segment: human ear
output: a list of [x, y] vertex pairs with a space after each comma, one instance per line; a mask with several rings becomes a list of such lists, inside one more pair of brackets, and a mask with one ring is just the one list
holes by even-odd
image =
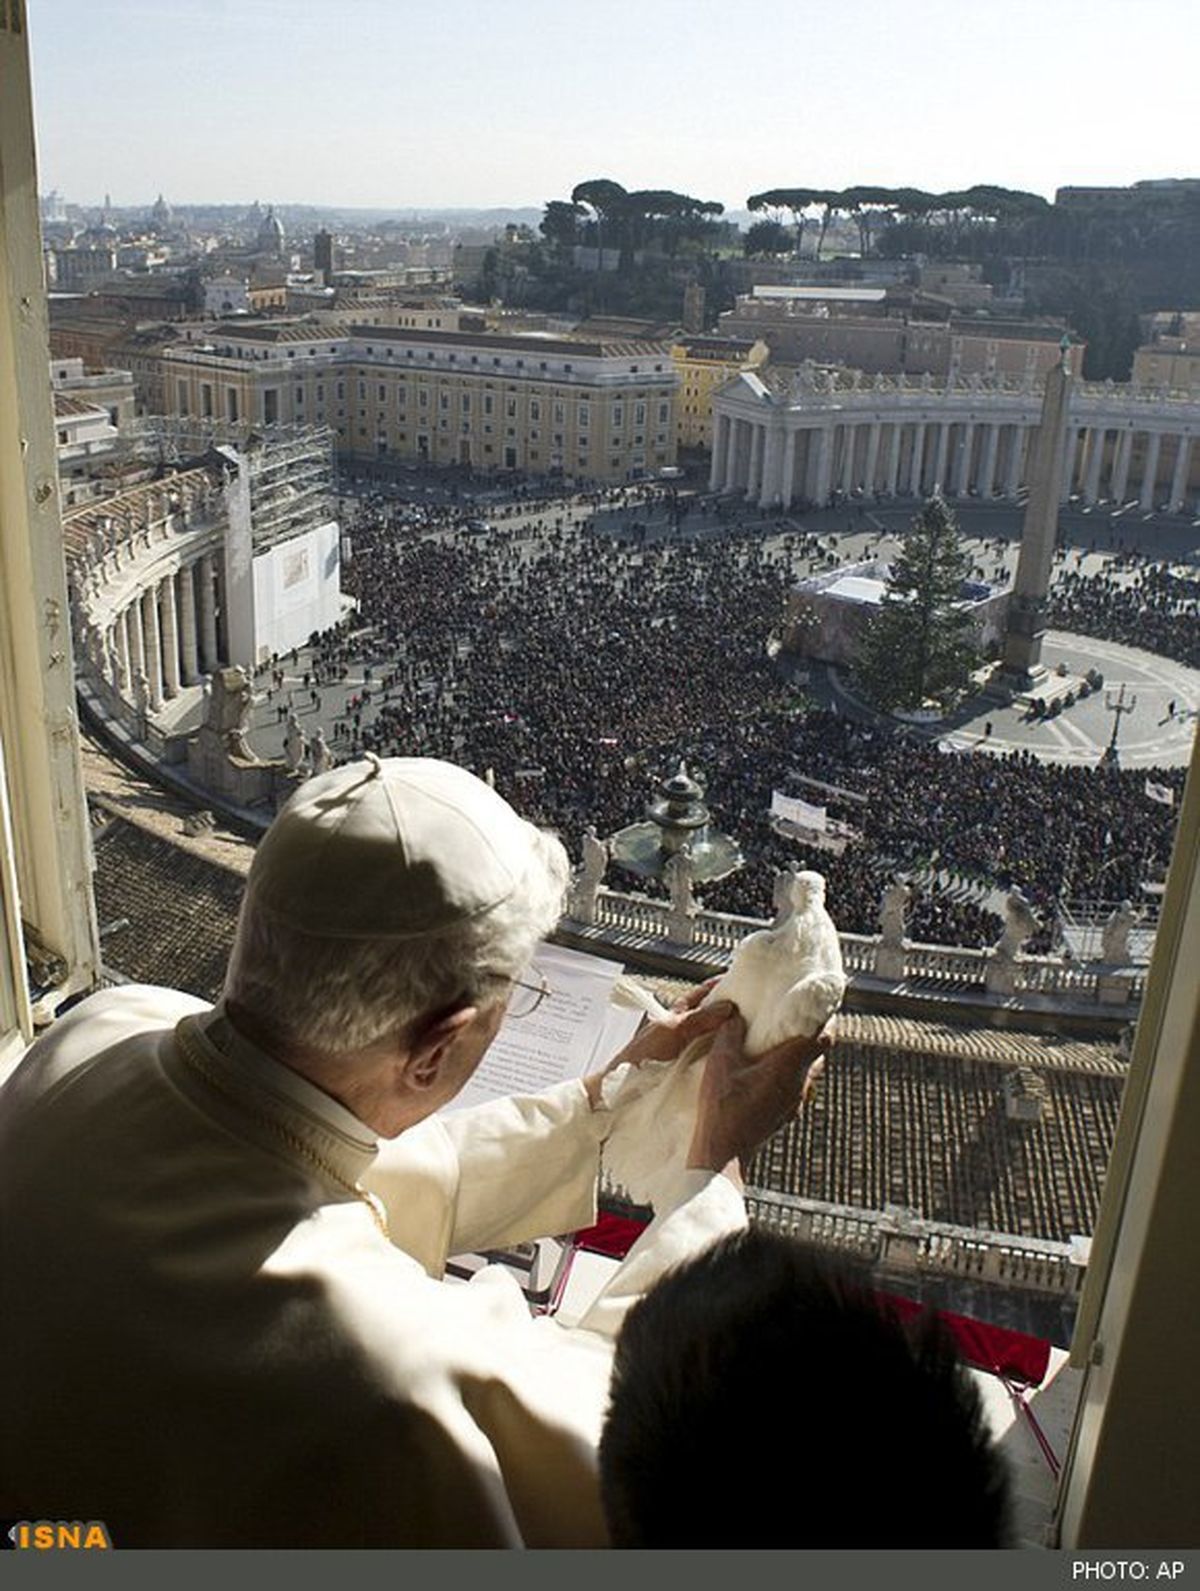
[[412, 1038], [408, 1055], [403, 1063], [407, 1080], [414, 1089], [427, 1091], [437, 1084], [447, 1054], [465, 1030], [474, 1023], [479, 1013], [477, 1006], [466, 1006], [422, 1020]]

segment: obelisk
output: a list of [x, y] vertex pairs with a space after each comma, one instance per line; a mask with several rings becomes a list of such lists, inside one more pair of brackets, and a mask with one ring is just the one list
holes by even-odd
[[1029, 691], [1045, 673], [1041, 657], [1065, 461], [1065, 443], [1072, 372], [1069, 363], [1070, 339], [1064, 333], [1059, 362], [1047, 373], [1041, 416], [1035, 441], [1031, 482], [1023, 524], [1017, 571], [1008, 607], [1002, 655], [1002, 673], [1005, 685], [1019, 693]]

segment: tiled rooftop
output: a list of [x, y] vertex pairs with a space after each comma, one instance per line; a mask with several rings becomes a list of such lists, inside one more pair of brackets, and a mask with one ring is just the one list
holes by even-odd
[[243, 889], [242, 875], [193, 853], [125, 819], [112, 819], [95, 840], [96, 871], [94, 882], [104, 968], [128, 980], [180, 988], [205, 1000], [215, 1000], [220, 992]]
[[[1124, 1069], [1113, 1045], [973, 1027], [921, 1023], [898, 1017], [844, 1015], [839, 1021], [839, 1041], [824, 1080], [800, 1119], [767, 1144], [747, 1171], [748, 1182], [777, 1192], [874, 1211], [897, 1205], [931, 1221], [1062, 1242], [1093, 1231], [1120, 1103]], [[1042, 1084], [1042, 1113], [1036, 1122], [1010, 1121], [1006, 1109], [1006, 1083], [1016, 1068]]]

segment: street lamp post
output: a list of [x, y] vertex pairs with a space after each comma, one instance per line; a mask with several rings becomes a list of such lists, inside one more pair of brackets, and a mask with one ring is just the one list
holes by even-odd
[[1118, 761], [1117, 743], [1120, 723], [1122, 716], [1132, 712], [1137, 706], [1137, 695], [1132, 695], [1127, 703], [1125, 699], [1126, 685], [1122, 682], [1115, 700], [1110, 692], [1106, 692], [1105, 701], [1106, 709], [1114, 714], [1112, 734], [1109, 743], [1101, 759], [1101, 765], [1116, 765]]

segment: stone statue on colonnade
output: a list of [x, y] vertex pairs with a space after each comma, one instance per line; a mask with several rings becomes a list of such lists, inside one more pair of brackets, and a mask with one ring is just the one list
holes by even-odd
[[206, 699], [208, 704], [204, 728], [217, 735], [229, 757], [256, 764], [261, 760], [250, 746], [247, 738], [252, 700], [251, 685], [244, 670], [236, 665], [214, 669]]
[[911, 890], [902, 880], [896, 879], [885, 890], [881, 899], [879, 922], [881, 945], [893, 949], [902, 949], [906, 924], [906, 912], [911, 899]]
[[571, 916], [577, 921], [590, 924], [594, 922], [597, 895], [609, 863], [610, 853], [608, 842], [599, 838], [593, 825], [588, 825], [583, 834], [581, 843], [582, 864], [573, 884], [569, 906]]
[[294, 773], [299, 771], [304, 761], [306, 753], [306, 740], [294, 709], [289, 709], [283, 744], [284, 757], [289, 770]]
[[1123, 900], [1103, 924], [1101, 946], [1101, 959], [1104, 963], [1115, 966], [1126, 965], [1129, 961], [1129, 939], [1131, 931], [1141, 919], [1141, 914], [1129, 900]]
[[1004, 905], [1004, 928], [1001, 936], [994, 946], [994, 954], [997, 959], [1009, 961], [1015, 960], [1021, 948], [1041, 927], [1029, 901], [1019, 889], [1013, 888], [1007, 896]]

